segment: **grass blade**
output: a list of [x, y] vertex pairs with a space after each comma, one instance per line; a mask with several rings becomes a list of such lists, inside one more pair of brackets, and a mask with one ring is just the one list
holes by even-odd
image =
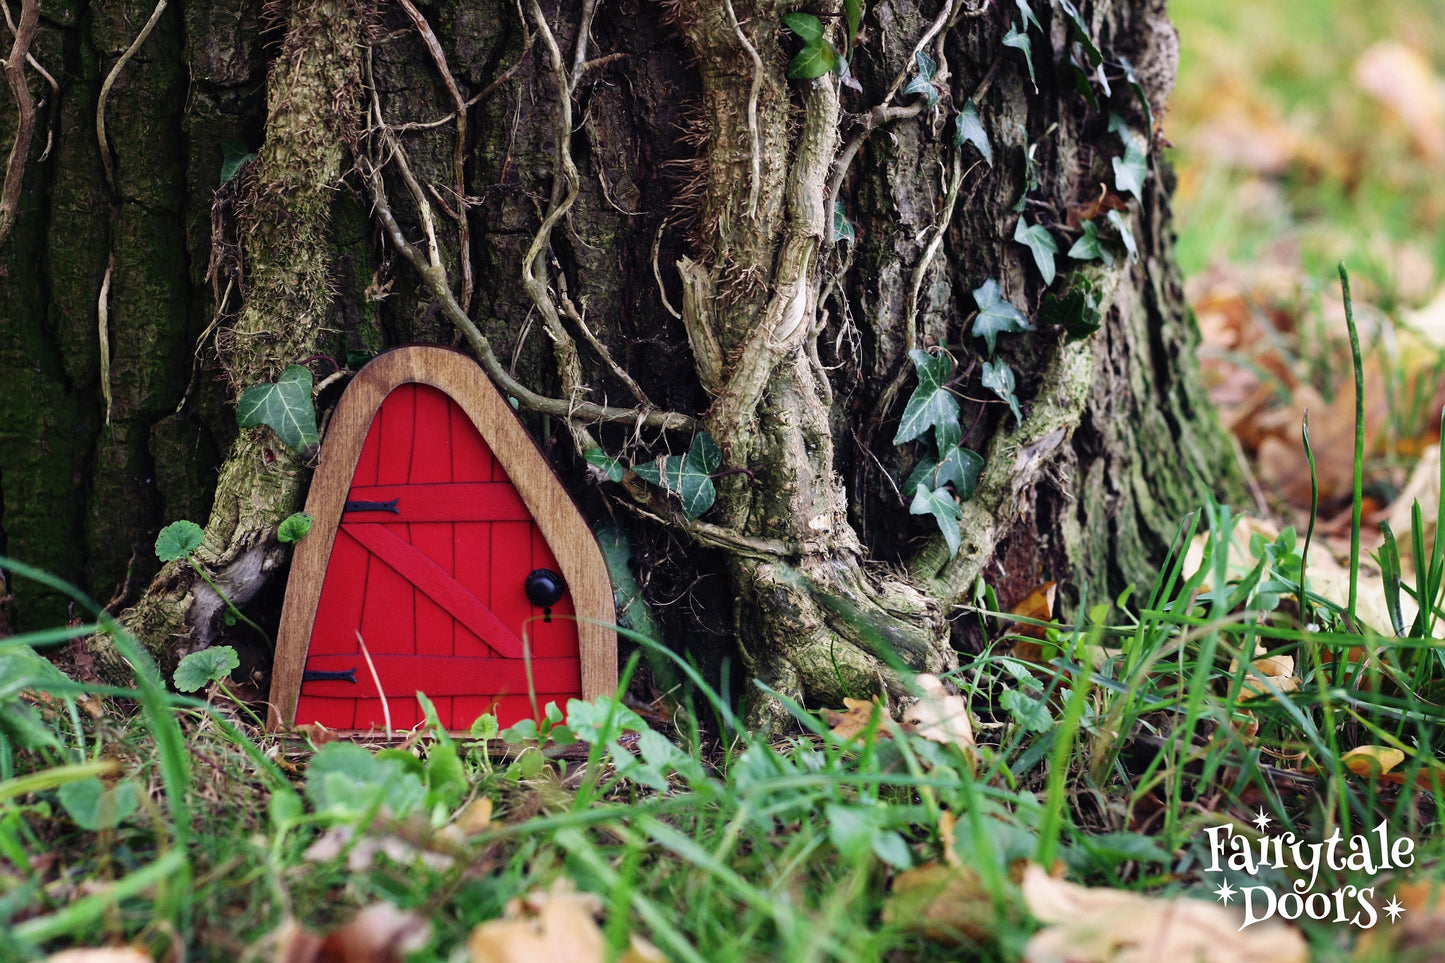
[[1342, 260], [1338, 267], [1342, 285], [1343, 298], [1353, 366], [1355, 398], [1355, 419], [1351, 529], [1351, 541], [1347, 614], [1352, 624], [1357, 624], [1356, 615], [1358, 592], [1360, 537], [1363, 491], [1364, 419], [1364, 393], [1362, 356], [1357, 325], [1355, 321], [1348, 272]]

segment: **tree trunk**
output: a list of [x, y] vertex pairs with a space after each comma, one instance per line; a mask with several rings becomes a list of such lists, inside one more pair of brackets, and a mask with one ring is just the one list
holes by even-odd
[[[1152, 149], [1178, 52], [1160, 0], [1073, 6], [1032, 0], [1038, 24], [1019, 23], [1024, 5], [890, 0], [866, 5], [848, 73], [788, 78], [807, 36], [782, 26], [793, 6], [765, 0], [586, 0], [579, 4], [397, 4], [366, 25], [358, 8], [292, 2], [277, 48], [260, 37], [258, 4], [167, 11], [109, 93], [146, 116], [107, 117], [117, 187], [108, 188], [89, 121], [118, 43], [101, 38], [99, 24], [143, 22], [148, 13], [43, 21], [35, 52], [67, 67], [61, 93], [38, 116], [60, 132], [48, 156], [32, 148], [23, 203], [6, 251], [0, 354], [6, 418], [0, 445], [5, 550], [109, 593], [125, 577], [122, 555], [145, 559], [158, 526], [214, 498], [202, 560], [262, 620], [283, 559], [273, 527], [299, 503], [307, 470], [264, 429], [242, 430], [209, 484], [210, 442], [232, 438], [229, 404], [243, 388], [324, 350], [336, 358], [408, 340], [463, 340], [514, 399], [590, 512], [628, 530], [663, 632], [712, 669], [735, 650], [749, 675], [787, 696], [822, 704], [907, 687], [907, 673], [951, 669], [963, 640], [948, 619], [983, 577], [1006, 604], [1053, 578], [1070, 604], [1149, 583], [1180, 519], [1212, 487], [1226, 500], [1241, 494], [1228, 447], [1197, 381], [1194, 332], [1170, 249], [1167, 173]], [[932, 442], [893, 443], [923, 348], [953, 357], [960, 443], [983, 456], [975, 491], [961, 502], [956, 554], [931, 516], [912, 515], [904, 481]], [[162, 571], [128, 616], [160, 653], [227, 639], [215, 595], [175, 567]], [[703, 429], [721, 450], [716, 505], [699, 516], [636, 475], [599, 483], [579, 456], [595, 447], [631, 466], [686, 451]], [[989, 345], [974, 334], [975, 291], [989, 282], [1034, 323]], [[238, 132], [263, 148], [211, 207], [220, 134]], [[96, 305], [108, 265], [111, 428], [105, 430]], [[1046, 284], [1030, 248], [1014, 240], [1022, 219], [1053, 234], [1059, 275]], [[1068, 295], [1093, 300], [1101, 328], [1080, 338], [1051, 323]], [[78, 239], [68, 228], [85, 190], [110, 201], [109, 227]], [[123, 138], [149, 125], [181, 125], [166, 166]], [[849, 47], [847, 8], [809, 5], [820, 43]], [[172, 330], [118, 294], [171, 290]], [[985, 362], [1013, 370], [1018, 416], [984, 384]], [[1064, 255], [1092, 221], [1110, 263]], [[163, 177], [169, 206], [144, 202], [125, 174]], [[55, 618], [49, 599], [15, 592], [24, 624]], [[135, 463], [132, 506], [107, 495], [126, 456]], [[991, 156], [955, 135], [963, 111], [980, 119]], [[88, 515], [52, 493], [69, 477], [82, 477]], [[266, 113], [242, 92], [260, 73], [270, 55]], [[158, 222], [143, 231], [116, 227], [129, 206]], [[207, 364], [186, 393], [194, 338]], [[166, 289], [146, 273], [175, 251]], [[754, 723], [777, 720], [778, 703], [757, 699]], [[31, 395], [56, 384], [65, 403], [36, 405]], [[165, 84], [188, 68], [195, 90]]]

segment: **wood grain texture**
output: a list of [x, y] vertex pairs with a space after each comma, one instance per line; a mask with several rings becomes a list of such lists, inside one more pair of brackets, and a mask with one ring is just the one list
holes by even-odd
[[[460, 352], [437, 346], [407, 346], [382, 354], [356, 374], [333, 413], [305, 507], [315, 525], [295, 551], [280, 626], [272, 678], [269, 726], [274, 729], [293, 726], [312, 632], [331, 554], [353, 483], [380, 487], [407, 483], [409, 466], [386, 458], [356, 472], [369, 431], [376, 430], [388, 453], [405, 426], [372, 422], [382, 403], [395, 388], [411, 384], [429, 385], [450, 396], [487, 443], [495, 465], [453, 465], [454, 473], [440, 472], [435, 477], [483, 481], [511, 480], [546, 542], [541, 551], [528, 549], [529, 557], [554, 559], [567, 584], [567, 597], [553, 609], [554, 619], [576, 612], [581, 693], [585, 700], [614, 692], [617, 680], [615, 616], [612, 588], [599, 546], [581, 513], [512, 409], [473, 360]], [[541, 639], [548, 627], [534, 621], [538, 637], [537, 655], [547, 657]], [[387, 516], [350, 515], [347, 522], [381, 521]], [[367, 501], [407, 496], [404, 491], [375, 498], [367, 491]], [[495, 522], [494, 530], [521, 523]], [[458, 692], [457, 705], [471, 704]], [[357, 720], [371, 712], [358, 707]]]

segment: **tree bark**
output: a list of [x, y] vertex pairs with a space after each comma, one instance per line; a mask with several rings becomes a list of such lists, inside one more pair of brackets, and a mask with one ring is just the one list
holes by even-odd
[[[1080, 17], [1036, 0], [1030, 64], [1002, 39], [1020, 20], [1019, 5], [889, 0], [868, 5], [850, 60], [857, 91], [836, 72], [805, 81], [787, 77], [801, 40], [781, 24], [796, 5], [760, 0], [478, 5], [445, 1], [389, 8], [375, 26], [345, 4], [318, 30], [309, 4], [293, 3], [269, 69], [267, 111], [248, 108], [262, 153], [212, 206], [192, 150], [169, 182], [177, 215], [151, 233], [186, 238], [190, 283], [168, 354], [115, 349], [109, 376], [115, 406], [129, 376], [166, 382], [159, 402], [122, 408], [137, 461], [155, 466], [140, 488], [146, 510], [111, 510], [116, 542], [140, 558], [175, 506], [205, 499], [174, 494], [187, 479], [207, 490], [204, 452], [180, 467], [161, 449], [174, 407], [221, 442], [238, 391], [310, 356], [419, 340], [464, 341], [514, 397], [589, 511], [628, 530], [662, 630], [716, 673], [735, 651], [749, 675], [788, 697], [829, 704], [879, 691], [905, 694], [909, 672], [949, 670], [967, 641], [949, 619], [983, 577], [1007, 604], [1054, 578], [1069, 605], [1149, 583], [1180, 519], [1209, 492], [1237, 500], [1240, 480], [1193, 366], [1197, 339], [1170, 252], [1167, 172], [1151, 148], [1137, 197], [1116, 182], [1122, 127], [1151, 144], [1178, 58], [1161, 0], [1080, 6]], [[41, 200], [51, 182], [78, 193], [99, 167], [73, 134], [26, 171], [27, 194], [7, 250], [4, 304], [18, 319], [0, 350], [0, 392], [48, 377], [68, 385], [63, 406], [25, 406], [1, 428], [6, 550], [108, 591], [121, 566], [92, 546], [102, 534], [45, 497], [46, 479], [93, 464], [90, 503], [103, 503], [101, 405], [93, 304], [61, 292], [140, 283], [115, 253], [131, 252], [135, 231], [90, 246], [70, 275], [16, 271], [57, 232], [66, 192]], [[307, 470], [264, 430], [245, 430], [222, 461], [202, 560], [265, 619], [264, 588], [284, 569], [273, 526], [299, 504]], [[911, 515], [903, 484], [925, 446], [891, 442], [914, 381], [911, 349], [947, 350], [957, 361], [962, 442], [984, 456], [976, 491], [959, 505], [961, 549], [952, 556], [932, 517]], [[229, 8], [182, 4], [183, 58], [201, 82], [200, 113], [238, 119], [248, 110], [220, 94], [260, 75], [259, 8], [239, 1]], [[699, 425], [722, 449], [717, 505], [698, 520], [638, 478], [598, 484], [578, 456], [595, 446], [631, 465], [687, 450]], [[161, 651], [225, 640], [216, 600], [181, 567], [164, 570], [127, 618]], [[1035, 325], [998, 338], [997, 356], [1017, 374], [1018, 418], [984, 386], [972, 291], [990, 279]], [[1066, 258], [1083, 213], [1102, 223], [1111, 205], [1137, 246], [1137, 260], [1111, 240], [1112, 264]], [[1102, 328], [1083, 340], [1037, 322], [1047, 296], [1093, 296]], [[1049, 228], [1060, 243], [1059, 277], [1046, 285], [1028, 248], [1012, 240], [1020, 218]], [[102, 66], [77, 64], [54, 116], [80, 132]], [[219, 308], [221, 337], [201, 339], [223, 390], [202, 379], [185, 395], [188, 349]], [[993, 157], [953, 138], [957, 114], [973, 102]], [[842, 2], [808, 7], [835, 48], [848, 46]], [[35, 48], [74, 50], [76, 26], [42, 21]], [[935, 64], [934, 94], [903, 89], [919, 73], [920, 50]], [[16, 595], [23, 622], [49, 617], [44, 597]], [[49, 510], [71, 537], [58, 546], [37, 521]], [[778, 702], [754, 701], [756, 725], [781, 719]], [[208, 284], [199, 269], [214, 243], [223, 270]], [[150, 329], [113, 307], [111, 332]], [[116, 134], [117, 172], [137, 162]], [[40, 440], [64, 418], [66, 446]], [[854, 240], [835, 240], [835, 217], [854, 226]], [[1103, 55], [1101, 71], [1089, 63], [1084, 35]], [[65, 308], [71, 330], [42, 321]]]

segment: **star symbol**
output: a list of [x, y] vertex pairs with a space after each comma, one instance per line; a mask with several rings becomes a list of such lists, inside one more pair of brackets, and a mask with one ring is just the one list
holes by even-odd
[[1215, 891], [1219, 900], [1225, 904], [1228, 905], [1237, 892], [1226, 881], [1220, 886]]
[[1252, 821], [1262, 833], [1272, 820], [1270, 816], [1261, 808], [1258, 812], [1256, 816]]
[[1398, 902], [1397, 898], [1392, 897], [1391, 901], [1383, 907], [1385, 912], [1390, 915], [1392, 923], [1397, 921], [1397, 918], [1405, 912], [1405, 907]]

